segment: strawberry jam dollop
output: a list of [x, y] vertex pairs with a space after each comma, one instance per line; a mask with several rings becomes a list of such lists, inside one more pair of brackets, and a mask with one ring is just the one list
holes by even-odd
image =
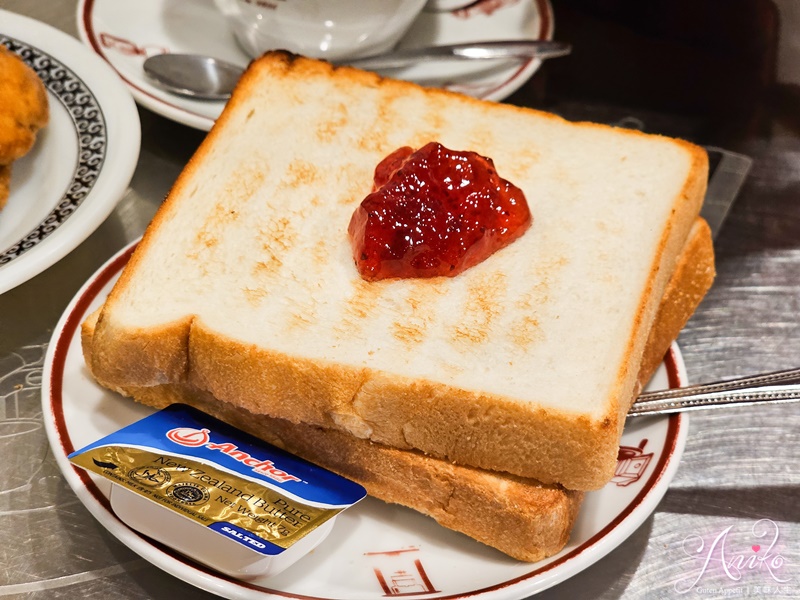
[[520, 189], [498, 175], [491, 159], [469, 151], [454, 151], [432, 141], [416, 151], [409, 147], [399, 148], [381, 161], [375, 169], [373, 190], [354, 211], [348, 228], [355, 264], [362, 278], [369, 281], [391, 278], [422, 278], [440, 276], [454, 276], [479, 263], [523, 234], [533, 221], [525, 197]]

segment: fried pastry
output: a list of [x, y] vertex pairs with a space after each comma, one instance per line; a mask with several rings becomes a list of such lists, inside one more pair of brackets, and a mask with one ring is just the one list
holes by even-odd
[[9, 191], [11, 171], [11, 165], [0, 165], [0, 210], [4, 207], [7, 201], [9, 195]]
[[15, 54], [4, 47], [0, 45], [0, 209], [4, 206], [8, 198], [11, 167], [11, 163], [28, 153], [32, 148], [39, 130], [47, 124], [49, 117], [49, 110], [46, 90], [44, 84], [34, 71]]
[[25, 155], [32, 148], [37, 131], [47, 124], [49, 116], [47, 94], [43, 83], [33, 70], [16, 55], [5, 48], [0, 47], [0, 164], [7, 164]]

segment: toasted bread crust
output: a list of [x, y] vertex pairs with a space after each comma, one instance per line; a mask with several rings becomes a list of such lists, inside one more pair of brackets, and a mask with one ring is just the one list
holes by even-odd
[[644, 349], [638, 378], [640, 382], [646, 382], [661, 362], [669, 347], [670, 341], [684, 327], [694, 311], [686, 312], [686, 306], [698, 306], [713, 283], [716, 274], [711, 230], [705, 220], [697, 219], [678, 261], [665, 292], [664, 299], [659, 305], [657, 315]]
[[[621, 435], [627, 414], [640, 389], [638, 377], [642, 367], [641, 358], [644, 354], [651, 328], [656, 319], [663, 296], [678, 264], [681, 251], [690, 236], [691, 228], [695, 225], [705, 193], [707, 184], [708, 160], [707, 152], [698, 147], [680, 140], [680, 142], [691, 156], [692, 166], [673, 209], [674, 218], [668, 222], [663, 232], [650, 272], [650, 277], [637, 312], [626, 352], [628, 360], [623, 361], [618, 377], [617, 391], [607, 417]], [[616, 448], [606, 448], [606, 452], [612, 452], [616, 460]]]
[[[297, 81], [334, 79], [339, 84], [365, 89], [381, 88], [386, 120], [392, 118], [395, 103], [411, 98], [445, 110], [450, 106], [472, 107], [502, 115], [531, 115], [553, 124], [566, 123], [558, 117], [511, 106], [490, 104], [441, 90], [424, 89], [409, 83], [383, 79], [374, 74], [273, 52], [252, 64], [220, 119], [179, 178], [168, 199], [151, 224], [137, 252], [106, 303], [107, 313], [99, 321], [97, 342], [104, 348], [92, 354], [92, 370], [102, 384], [120, 390], [172, 383], [192, 385], [251, 412], [342, 431], [401, 449], [414, 448], [455, 462], [560, 484], [576, 489], [598, 489], [612, 476], [624, 417], [635, 394], [642, 353], [661, 297], [697, 214], [704, 190], [706, 162], [703, 150], [684, 142], [668, 142], [669, 147], [680, 151], [691, 165], [683, 186], [672, 199], [671, 212], [652, 257], [649, 277], [639, 296], [635, 316], [630, 322], [609, 397], [603, 391], [603, 410], [595, 414], [543, 406], [498, 394], [454, 386], [424, 377], [406, 377], [365, 365], [340, 363], [284, 352], [224, 335], [200, 316], [132, 333], [114, 322], [115, 305], [122, 304], [141, 257], [151, 251], [152, 242], [192, 191], [198, 171], [229, 141], [230, 131], [249, 121], [248, 92], [263, 79], [286, 77]], [[378, 152], [393, 151], [393, 140], [364, 135], [354, 143]], [[435, 124], [421, 126], [410, 143], [423, 142], [436, 131]], [[581, 123], [582, 130], [606, 132], [608, 127]], [[641, 133], [620, 131], [622, 138], [645, 139]], [[218, 240], [209, 238], [201, 241], [212, 249]]]
[[518, 560], [533, 562], [555, 554], [567, 543], [583, 497], [583, 492], [565, 490], [559, 486], [457, 465], [413, 451], [405, 451], [353, 437], [344, 433], [253, 414], [246, 410], [218, 400], [190, 385], [169, 385], [141, 389], [136, 399], [158, 409], [176, 401], [189, 404], [256, 436], [363, 485], [370, 495], [386, 502], [406, 506], [433, 518], [442, 526], [465, 534]]
[[[127, 389], [122, 392], [156, 409], [177, 402], [190, 404], [231, 424], [364, 485], [370, 495], [385, 501], [406, 506], [433, 517], [443, 526], [463, 533], [520, 560], [535, 561], [557, 553], [567, 542], [584, 494], [533, 480], [461, 466], [414, 451], [400, 450], [335, 431], [256, 414], [228, 402], [223, 402], [187, 383]], [[649, 380], [670, 345], [693, 312], [713, 280], [713, 253], [710, 232], [704, 221], [698, 220], [685, 246], [658, 310], [658, 318], [648, 337], [638, 381], [639, 388]], [[82, 324], [82, 344], [88, 364], [92, 364], [93, 341], [98, 311]]]

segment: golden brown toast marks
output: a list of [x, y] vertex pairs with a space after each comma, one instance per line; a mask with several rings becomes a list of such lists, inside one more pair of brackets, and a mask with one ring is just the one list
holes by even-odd
[[[401, 504], [433, 517], [442, 525], [470, 536], [519, 560], [535, 561], [559, 552], [568, 541], [583, 495], [563, 488], [505, 474], [460, 466], [413, 451], [399, 450], [334, 431], [254, 414], [219, 400], [187, 384], [169, 384], [161, 386], [122, 390], [140, 402], [159, 409], [177, 401], [187, 403], [364, 485], [371, 495], [387, 502]], [[691, 315], [713, 280], [713, 253], [710, 231], [704, 221], [698, 219], [685, 245], [659, 308], [657, 321], [649, 334], [644, 357], [659, 356], [658, 362], [645, 357], [639, 376], [640, 387], [649, 380], [667, 349]], [[82, 327], [82, 343], [88, 364], [92, 364], [93, 338], [98, 311], [85, 320]]]
[[[219, 120], [178, 180], [111, 295], [99, 319], [92, 368], [99, 381], [115, 389], [185, 382], [251, 412], [337, 430], [402, 449], [415, 449], [459, 463], [583, 489], [600, 488], [613, 474], [621, 429], [635, 392], [644, 348], [660, 301], [700, 209], [708, 160], [703, 150], [685, 142], [591, 124], [573, 124], [549, 114], [474, 99], [282, 53], [269, 53], [251, 65]], [[420, 281], [388, 280], [364, 284], [353, 266], [345, 230], [355, 206], [369, 192], [374, 165], [399, 146], [417, 147], [431, 140], [491, 157], [500, 172], [526, 193], [535, 223], [520, 239], [457, 277]]]

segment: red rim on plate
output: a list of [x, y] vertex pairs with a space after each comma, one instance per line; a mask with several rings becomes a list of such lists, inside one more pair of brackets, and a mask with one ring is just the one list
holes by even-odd
[[[64, 415], [63, 395], [65, 367], [71, 343], [79, 331], [90, 307], [108, 283], [114, 279], [127, 263], [137, 244], [132, 243], [107, 262], [80, 290], [62, 317], [51, 342], [45, 366], [43, 389], [46, 416], [50, 411], [53, 430], [50, 442], [58, 458], [64, 458], [75, 449]], [[464, 593], [432, 597], [449, 600], [472, 597], [501, 590], [547, 573], [591, 550], [596, 550], [601, 541], [629, 517], [648, 497], [662, 478], [676, 451], [682, 448], [682, 430], [685, 435], [685, 416], [680, 414], [669, 415], [664, 443], [654, 469], [637, 495], [620, 514], [585, 542], [551, 562], [538, 568], [533, 565], [531, 571], [496, 584]], [[140, 534], [133, 532], [139, 539], [167, 557], [195, 571], [205, 579], [260, 592], [267, 595], [305, 600], [329, 600], [323, 597], [303, 595], [251, 584], [217, 573]], [[120, 527], [127, 528], [115, 515], [106, 496], [84, 470], [68, 465], [107, 517], [119, 523]], [[664, 359], [670, 388], [684, 385], [679, 352], [674, 344]], [[576, 571], [582, 570], [611, 551], [612, 547], [597, 555], [593, 561]], [[195, 581], [189, 581], [178, 573], [170, 572], [196, 586]], [[521, 590], [523, 597], [535, 592]], [[550, 585], [561, 583], [561, 578]], [[217, 588], [206, 588], [218, 592]]]

